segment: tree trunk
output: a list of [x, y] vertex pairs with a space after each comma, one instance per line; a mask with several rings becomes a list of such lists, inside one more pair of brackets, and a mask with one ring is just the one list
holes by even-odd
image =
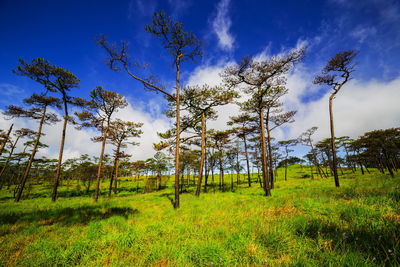
[[335, 143], [334, 125], [333, 116], [332, 103], [334, 95], [335, 94], [332, 94], [329, 99], [329, 105], [330, 123], [331, 139], [332, 159], [333, 174], [334, 176], [335, 186], [338, 187], [340, 186], [339, 179], [337, 171], [337, 161]]
[[220, 180], [219, 179], [220, 190], [223, 191], [224, 189], [224, 172], [222, 164], [222, 158], [220, 158], [219, 161], [220, 168], [220, 172], [219, 176]]
[[58, 162], [56, 173], [55, 181], [53, 189], [52, 197], [52, 201], [55, 202], [57, 199], [57, 194], [60, 178], [61, 171], [61, 167], [63, 155], [64, 146], [65, 142], [66, 130], [67, 126], [68, 118], [67, 104], [65, 98], [64, 100], [64, 111], [65, 113], [63, 125], [61, 140], [59, 153]]
[[30, 156], [29, 161], [25, 169], [25, 171], [21, 179], [21, 183], [16, 196], [15, 202], [19, 202], [22, 196], [23, 190], [25, 186], [32, 164], [35, 156], [42, 132], [43, 124], [44, 124], [47, 107], [44, 107], [41, 119], [40, 118], [38, 133], [37, 131], [37, 136], [32, 152]]
[[111, 197], [111, 194], [113, 186], [114, 178], [116, 181], [117, 177], [117, 170], [118, 158], [120, 151], [120, 144], [118, 144], [116, 151], [115, 160], [114, 158], [113, 174], [111, 176], [109, 188], [109, 191], [108, 196]]
[[176, 59], [176, 97], [175, 95], [176, 101], [176, 137], [175, 158], [175, 198], [173, 203], [174, 205], [175, 210], [176, 209], [180, 207], [179, 185], [179, 167], [180, 161], [179, 163], [180, 157], [180, 59], [181, 55], [178, 55]]
[[251, 186], [251, 181], [250, 168], [249, 161], [248, 152], [246, 136], [244, 133], [243, 138], [244, 143], [245, 155], [247, 168], [248, 180], [248, 184], [250, 188]]
[[262, 166], [263, 186], [264, 192], [265, 192], [265, 196], [269, 196], [271, 195], [270, 190], [270, 185], [268, 175], [268, 171], [266, 153], [266, 140], [265, 135], [264, 118], [264, 114], [263, 110], [260, 110], [259, 114], [260, 132], [260, 143], [261, 149], [260, 147], [261, 152]]
[[203, 111], [202, 116], [201, 125], [202, 129], [201, 134], [201, 157], [200, 162], [199, 177], [197, 186], [196, 193], [195, 195], [198, 197], [200, 195], [201, 189], [203, 172], [205, 156], [205, 114]]
[[108, 129], [108, 125], [107, 127], [103, 132], [102, 144], [100, 157], [99, 160], [97, 173], [96, 184], [95, 192], [94, 197], [94, 202], [97, 202], [98, 200], [99, 193], [100, 189], [100, 181], [102, 165], [103, 161], [105, 146], [106, 142], [106, 138]]

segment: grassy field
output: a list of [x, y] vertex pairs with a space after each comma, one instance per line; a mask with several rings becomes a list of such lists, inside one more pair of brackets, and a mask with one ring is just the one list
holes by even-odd
[[[376, 172], [369, 174], [347, 174], [341, 177], [341, 189], [334, 188], [333, 178], [321, 179], [300, 178], [305, 174], [299, 166], [290, 167], [288, 181], [283, 181], [281, 172], [271, 197], [263, 197], [261, 188], [255, 183], [250, 189], [243, 184], [233, 192], [221, 192], [202, 194], [198, 199], [190, 193], [182, 194], [180, 210], [174, 210], [171, 205], [172, 187], [154, 193], [140, 194], [126, 190], [108, 200], [104, 195], [96, 205], [90, 197], [74, 196], [74, 189], [69, 189], [69, 197], [62, 197], [55, 203], [50, 202], [49, 191], [44, 185], [34, 188], [29, 199], [15, 204], [7, 190], [0, 191], [0, 266], [51, 266], [60, 265], [105, 266], [233, 266], [237, 265], [268, 266], [400, 266], [400, 177], [391, 178]], [[136, 185], [132, 182], [126, 181], [121, 185], [127, 189]]]

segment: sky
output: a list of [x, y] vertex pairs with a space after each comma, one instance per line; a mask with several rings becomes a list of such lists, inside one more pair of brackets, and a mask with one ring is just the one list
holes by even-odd
[[[367, 131], [400, 126], [400, 2], [396, 0], [311, 0], [259, 1], [219, 0], [215, 1], [171, 0], [68, 1], [28, 1], [0, 0], [0, 112], [9, 104], [22, 105], [22, 99], [43, 91], [39, 84], [13, 73], [20, 59], [27, 61], [41, 57], [74, 73], [80, 80], [80, 86], [70, 93], [75, 96], [88, 97], [89, 92], [97, 86], [123, 94], [129, 102], [129, 106], [115, 115], [121, 119], [144, 123], [140, 145], [126, 150], [134, 160], [145, 159], [154, 155], [152, 144], [159, 141], [156, 132], [165, 131], [172, 123], [163, 113], [167, 105], [162, 95], [144, 90], [142, 85], [122, 72], [113, 72], [104, 64], [105, 54], [93, 41], [98, 34], [104, 34], [114, 41], [126, 40], [129, 44], [131, 59], [150, 64], [146, 70], [136, 70], [139, 75], [154, 75], [172, 90], [175, 75], [171, 56], [162, 48], [160, 40], [144, 30], [145, 25], [150, 23], [153, 12], [162, 10], [184, 24], [185, 29], [192, 31], [203, 43], [204, 56], [195, 62], [183, 62], [182, 67], [182, 85], [218, 85], [221, 81], [219, 74], [226, 66], [239, 62], [243, 56], [253, 56], [260, 59], [285, 52], [304, 45], [308, 47], [306, 57], [287, 75], [289, 92], [283, 99], [285, 110], [298, 110], [293, 124], [274, 130], [273, 137], [277, 140], [295, 138], [312, 126], [320, 127], [313, 138], [317, 141], [329, 136], [329, 117], [328, 108], [329, 88], [311, 83], [328, 60], [338, 52], [351, 49], [359, 51], [352, 79], [339, 93], [334, 101], [335, 130], [337, 136], [349, 136], [355, 138]], [[70, 125], [67, 131], [65, 158], [76, 157], [83, 153], [99, 155], [100, 145], [89, 140], [98, 133], [92, 129], [76, 130]], [[42, 141], [50, 146], [40, 151], [39, 156], [57, 157], [62, 123], [44, 128], [45, 135]], [[209, 128], [226, 129], [229, 117], [239, 113], [238, 107], [233, 104], [218, 108], [220, 118], [209, 123]], [[8, 120], [0, 115], [0, 129], [6, 129], [14, 122], [16, 128], [37, 126], [35, 122], [24, 119]], [[306, 151], [300, 147], [294, 152], [300, 155]]]

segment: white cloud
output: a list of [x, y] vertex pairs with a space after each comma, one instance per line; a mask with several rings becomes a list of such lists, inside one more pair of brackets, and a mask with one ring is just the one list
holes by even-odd
[[[131, 103], [124, 109], [119, 111], [115, 116], [123, 120], [128, 121], [140, 122], [144, 123], [142, 129], [143, 133], [140, 138], [136, 138], [135, 142], [140, 142], [139, 146], [128, 146], [125, 152], [132, 155], [132, 160], [143, 160], [153, 156], [155, 152], [153, 149], [153, 143], [158, 142], [157, 132], [165, 131], [169, 125], [169, 121], [161, 117], [157, 118], [147, 112], [136, 103]], [[98, 143], [92, 143], [91, 138], [100, 134], [95, 129], [86, 129], [78, 130], [69, 124], [67, 131], [64, 155], [64, 160], [70, 158], [78, 157], [83, 154], [88, 154], [92, 156], [99, 156], [101, 145]], [[46, 134], [41, 141], [49, 146], [48, 148], [39, 150], [37, 157], [57, 158], [60, 140], [62, 126], [62, 122], [59, 122], [54, 125], [45, 125], [42, 131]], [[37, 129], [37, 123], [31, 120], [25, 119], [18, 119], [6, 120], [2, 115], [0, 118], [0, 129], [7, 129], [14, 122], [14, 129], [25, 128]], [[106, 153], [112, 153], [113, 146], [107, 144], [106, 149]], [[22, 150], [22, 142], [18, 148]], [[151, 104], [155, 109], [156, 103]]]
[[[373, 80], [369, 81], [363, 81], [353, 80], [344, 86], [337, 96], [333, 103], [333, 108], [335, 128], [335, 136], [341, 136], [347, 135], [355, 139], [367, 131], [396, 127], [400, 125], [399, 114], [400, 116], [400, 105], [398, 105], [398, 99], [400, 99], [400, 76], [396, 80], [386, 82]], [[320, 140], [330, 136], [328, 100], [331, 91], [328, 91], [321, 97], [316, 100], [305, 103], [301, 102], [301, 97], [305, 95], [311, 95], [319, 90], [317, 86], [310, 85], [311, 81], [309, 75], [299, 72], [290, 75], [288, 80], [289, 94], [286, 98], [286, 105], [299, 111], [296, 117], [296, 122], [290, 126], [290, 131], [287, 138], [296, 138], [307, 129], [313, 126], [320, 127], [315, 135], [315, 140]]]
[[230, 32], [229, 32], [232, 22], [229, 16], [228, 12], [229, 8], [230, 0], [222, 0], [218, 3], [217, 10], [217, 14], [212, 24], [213, 28], [214, 31], [217, 36], [218, 40], [218, 44], [221, 49], [229, 51], [233, 49], [234, 45], [234, 38]]

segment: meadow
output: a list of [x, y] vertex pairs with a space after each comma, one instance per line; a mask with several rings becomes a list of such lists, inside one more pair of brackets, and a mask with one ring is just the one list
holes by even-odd
[[283, 170], [280, 170], [272, 197], [265, 197], [259, 185], [255, 182], [250, 189], [244, 182], [232, 192], [220, 192], [212, 189], [196, 198], [191, 191], [181, 194], [181, 208], [174, 211], [171, 201], [173, 194], [172, 184], [161, 190], [145, 194], [135, 192], [136, 183], [130, 177], [122, 178], [120, 193], [107, 198], [105, 181], [99, 203], [94, 203], [92, 197], [80, 195], [76, 184], [63, 185], [60, 189], [60, 199], [54, 203], [50, 200], [51, 184], [33, 185], [28, 199], [15, 204], [11, 191], [4, 188], [0, 191], [0, 266], [67, 266], [71, 265], [94, 266], [299, 266], [400, 266], [400, 176], [391, 177], [376, 171], [366, 174], [346, 172], [341, 178], [341, 188], [335, 188], [332, 178], [320, 178], [310, 179], [305, 173], [309, 170], [298, 165], [289, 168], [288, 181], [283, 181]]

